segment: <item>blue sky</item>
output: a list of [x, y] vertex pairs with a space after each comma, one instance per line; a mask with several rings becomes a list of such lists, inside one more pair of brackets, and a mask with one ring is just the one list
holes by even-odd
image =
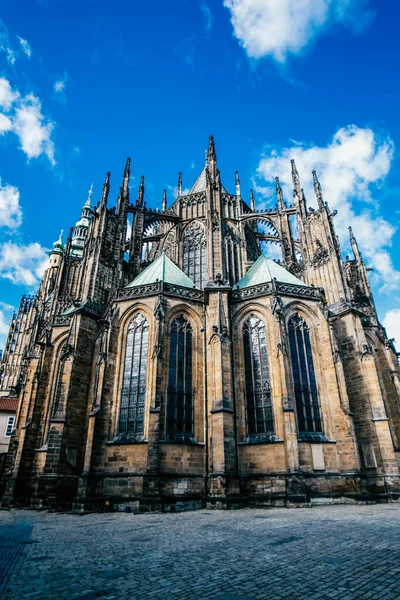
[[163, 188], [168, 189], [168, 201], [172, 202], [178, 171], [183, 171], [183, 188], [189, 188], [202, 168], [208, 135], [214, 134], [224, 186], [234, 192], [234, 170], [239, 169], [244, 198], [253, 185], [260, 207], [273, 201], [274, 175], [281, 176], [287, 201], [291, 201], [290, 158], [295, 156], [310, 206], [314, 205], [311, 171], [317, 169], [329, 205], [338, 211], [336, 223], [344, 254], [348, 253], [347, 226], [352, 225], [368, 266], [374, 267], [371, 277], [379, 314], [389, 333], [400, 341], [400, 232], [400, 174], [398, 149], [400, 145], [398, 24], [400, 17], [400, 3], [396, 0], [148, 0], [117, 0], [113, 3], [95, 0], [2, 0], [0, 18], [0, 348], [13, 310], [22, 294], [35, 291], [49, 250], [61, 229], [67, 230], [78, 218], [92, 180], [94, 184], [94, 200], [98, 201], [105, 172], [112, 171], [111, 202], [116, 198], [126, 157], [132, 157], [132, 194], [134, 198], [140, 175], [146, 175], [146, 204], [160, 207]]

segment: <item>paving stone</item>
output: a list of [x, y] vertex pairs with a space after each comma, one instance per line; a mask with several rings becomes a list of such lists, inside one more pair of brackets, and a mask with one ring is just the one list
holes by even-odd
[[78, 515], [28, 511], [0, 511], [0, 576], [9, 580], [1, 600], [139, 600], [287, 600], [365, 600], [370, 599], [399, 600], [400, 548], [400, 504], [368, 506], [328, 506], [311, 509], [250, 509], [222, 512], [203, 511], [160, 515], [139, 515], [120, 513]]

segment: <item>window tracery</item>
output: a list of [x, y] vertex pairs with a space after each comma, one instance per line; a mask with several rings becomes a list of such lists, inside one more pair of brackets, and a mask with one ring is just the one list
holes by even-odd
[[194, 282], [196, 286], [202, 289], [206, 283], [206, 240], [204, 228], [199, 222], [193, 222], [185, 231], [183, 239], [183, 270], [188, 277]]
[[146, 383], [148, 348], [149, 325], [147, 319], [139, 313], [130, 323], [128, 327], [120, 406], [119, 419], [118, 434], [136, 438], [144, 438], [144, 433], [145, 403], [146, 393]]
[[298, 428], [299, 433], [323, 433], [323, 428], [318, 396], [318, 392], [313, 361], [309, 328], [306, 322], [297, 313], [289, 319], [288, 328], [289, 340], [296, 407]]
[[166, 427], [166, 438], [173, 441], [181, 441], [188, 440], [193, 437], [193, 401], [194, 397], [193, 382], [193, 332], [191, 323], [181, 314], [172, 321], [170, 331], [170, 343], [167, 400]]
[[241, 242], [240, 238], [230, 226], [226, 222], [224, 225], [224, 239], [225, 243], [226, 265], [229, 284], [232, 286], [240, 280], [239, 263], [239, 258], [238, 253]]
[[60, 353], [60, 357], [57, 370], [56, 382], [54, 390], [52, 405], [50, 413], [50, 418], [54, 418], [61, 417], [65, 406], [66, 396], [68, 388], [68, 383], [64, 375], [65, 367], [68, 359], [71, 357], [73, 349], [69, 343], [65, 343], [62, 348]]
[[245, 376], [247, 431], [249, 436], [274, 434], [274, 424], [271, 389], [269, 373], [268, 356], [265, 324], [259, 317], [252, 315], [245, 322], [243, 326], [243, 337]]

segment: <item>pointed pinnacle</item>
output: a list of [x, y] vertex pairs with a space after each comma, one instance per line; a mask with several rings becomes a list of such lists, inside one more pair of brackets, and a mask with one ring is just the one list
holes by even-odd
[[250, 203], [251, 209], [254, 213], [256, 210], [255, 199], [253, 189], [250, 189]]
[[296, 191], [298, 195], [301, 190], [301, 186], [300, 181], [299, 174], [297, 170], [295, 160], [291, 158], [291, 166], [292, 176], [293, 186]]
[[210, 160], [214, 160], [216, 159], [216, 155], [215, 148], [214, 139], [212, 135], [210, 135], [209, 138], [209, 142], [207, 156], [208, 162], [210, 162]]
[[323, 198], [322, 189], [315, 170], [313, 170], [312, 173], [313, 177], [314, 187], [315, 193], [320, 207], [323, 207]]
[[278, 205], [281, 210], [284, 206], [283, 201], [283, 194], [282, 189], [280, 185], [280, 182], [279, 177], [275, 177], [276, 185], [276, 193], [278, 201]]

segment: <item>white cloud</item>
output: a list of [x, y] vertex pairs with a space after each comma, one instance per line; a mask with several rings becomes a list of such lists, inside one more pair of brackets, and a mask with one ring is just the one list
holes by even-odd
[[41, 104], [39, 99], [32, 94], [29, 94], [21, 99], [15, 112], [13, 130], [19, 137], [22, 149], [29, 158], [36, 158], [42, 154], [46, 154], [52, 165], [55, 165], [54, 152], [54, 145], [51, 139], [51, 134], [54, 127], [53, 123], [45, 118], [41, 112]]
[[48, 255], [45, 249], [37, 242], [25, 246], [10, 242], [6, 242], [0, 245], [0, 277], [10, 280], [13, 284], [19, 284], [31, 287], [38, 285], [48, 263]]
[[54, 152], [54, 145], [51, 136], [54, 127], [54, 123], [43, 115], [41, 105], [39, 98], [32, 94], [22, 97], [17, 90], [13, 90], [8, 80], [4, 78], [0, 78], [0, 108], [4, 110], [0, 113], [0, 135], [10, 131], [17, 135], [21, 144], [21, 148], [25, 153], [29, 159], [38, 157], [42, 154], [46, 155], [53, 166], [55, 165]]
[[371, 12], [366, 9], [368, 0], [224, 0], [223, 4], [230, 10], [234, 34], [244, 48], [249, 57], [258, 59], [264, 56], [271, 56], [277, 61], [283, 64], [289, 54], [297, 54], [310, 43], [318, 35], [331, 24], [340, 22], [357, 32], [363, 29], [371, 17]]
[[8, 333], [13, 313], [15, 312], [15, 308], [10, 305], [0, 301], [0, 349], [4, 349], [6, 340]]
[[17, 36], [17, 38], [21, 46], [23, 51], [28, 58], [31, 58], [32, 52], [30, 45], [27, 40], [22, 38], [19, 36]]
[[371, 129], [351, 125], [337, 131], [330, 143], [323, 147], [307, 145], [306, 143], [292, 142], [291, 146], [277, 150], [267, 148], [257, 168], [256, 189], [268, 200], [274, 198], [274, 187], [271, 182], [278, 175], [285, 191], [286, 200], [291, 202], [292, 186], [290, 167], [290, 158], [295, 159], [309, 205], [316, 205], [312, 183], [311, 170], [316, 170], [323, 188], [324, 197], [331, 209], [339, 210], [335, 220], [335, 226], [344, 246], [348, 246], [348, 236], [347, 227], [351, 225], [367, 263], [374, 268], [381, 282], [389, 288], [400, 285], [400, 273], [394, 269], [388, 249], [391, 245], [395, 227], [379, 215], [378, 207], [373, 194], [382, 183], [390, 170], [394, 152], [394, 145], [390, 138], [383, 139]]
[[205, 28], [206, 32], [209, 32], [212, 28], [214, 20], [214, 16], [211, 11], [209, 7], [206, 3], [201, 4], [201, 8], [205, 21]]
[[19, 202], [20, 196], [18, 188], [7, 184], [3, 185], [0, 177], [0, 227], [3, 226], [8, 227], [11, 229], [15, 229], [19, 227], [22, 221], [22, 211]]
[[12, 105], [19, 97], [19, 91], [13, 91], [10, 84], [8, 80], [1, 76], [0, 81], [0, 105], [5, 111], [9, 111]]
[[55, 82], [53, 86], [55, 92], [59, 95], [64, 95], [67, 79], [68, 81], [68, 75], [66, 71], [63, 76], [58, 78]]
[[[14, 65], [17, 59], [22, 53], [29, 58], [32, 56], [32, 51], [30, 45], [27, 40], [19, 36], [11, 36], [7, 28], [4, 23], [0, 19], [0, 52], [4, 52], [6, 56], [7, 60], [9, 64]], [[15, 44], [15, 37], [18, 41], [18, 45]]]
[[57, 80], [54, 85], [54, 89], [56, 93], [62, 92], [65, 88], [65, 81], [61, 80]]
[[388, 338], [395, 338], [397, 348], [400, 348], [400, 308], [394, 308], [396, 309], [389, 310], [386, 314], [383, 320], [383, 325], [387, 332]]

